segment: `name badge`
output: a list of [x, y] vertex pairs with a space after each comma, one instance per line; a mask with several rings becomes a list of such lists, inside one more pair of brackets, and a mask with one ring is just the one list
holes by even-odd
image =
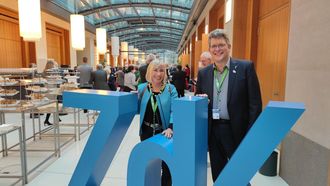
[[220, 110], [218, 109], [212, 109], [212, 119], [220, 119]]

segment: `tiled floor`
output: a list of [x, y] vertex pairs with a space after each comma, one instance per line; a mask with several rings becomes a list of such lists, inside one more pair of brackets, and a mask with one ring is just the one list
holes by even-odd
[[[60, 158], [54, 157], [45, 164], [29, 175], [29, 186], [64, 186], [68, 184], [81, 153], [88, 138], [90, 131], [82, 135], [82, 139], [80, 141], [72, 142], [62, 148], [62, 153]], [[138, 126], [139, 116], [137, 115], [134, 119], [106, 175], [102, 183], [103, 186], [111, 185], [118, 186], [126, 186], [126, 176], [128, 160], [131, 149], [139, 142], [138, 133]], [[7, 172], [14, 173], [20, 173], [19, 162], [19, 154], [16, 152], [10, 152], [9, 156], [5, 158], [0, 158], [0, 176]], [[287, 184], [279, 177], [269, 177], [263, 176], [257, 173], [255, 177], [251, 180], [252, 186], [286, 186]], [[28, 152], [27, 155], [28, 167], [31, 168], [39, 162], [50, 153], [46, 152]], [[42, 140], [32, 141], [28, 143], [28, 148], [37, 147], [52, 147], [53, 143], [52, 138], [43, 138]], [[0, 178], [0, 186], [12, 185], [18, 179], [10, 179]], [[12, 121], [9, 123], [20, 123], [20, 118], [16, 115], [13, 114], [6, 116], [7, 122]], [[27, 127], [27, 132], [28, 136], [32, 135], [31, 119], [28, 119], [28, 115], [26, 115]], [[9, 145], [16, 143], [17, 134], [12, 134], [8, 136]], [[62, 121], [74, 121], [71, 115], [61, 117]], [[209, 167], [208, 170], [208, 185], [212, 185], [211, 177]], [[60, 130], [63, 131], [70, 132], [73, 128], [66, 127]], [[85, 120], [85, 115], [82, 115], [83, 120]], [[20, 181], [16, 186], [21, 184]]]

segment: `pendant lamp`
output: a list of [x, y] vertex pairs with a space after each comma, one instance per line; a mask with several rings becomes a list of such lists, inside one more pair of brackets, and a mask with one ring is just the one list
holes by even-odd
[[107, 42], [106, 33], [106, 29], [102, 28], [98, 28], [96, 29], [97, 45], [97, 50], [99, 54], [105, 54], [107, 50]]
[[83, 50], [85, 47], [85, 29], [84, 16], [82, 15], [76, 14], [72, 14], [70, 15], [71, 29], [71, 36], [72, 48], [74, 48], [76, 50]]
[[19, 0], [18, 3], [19, 14], [19, 18], [20, 36], [24, 38], [22, 39], [25, 41], [38, 41], [41, 37], [42, 36], [41, 31], [41, 17], [40, 4], [40, 0]]

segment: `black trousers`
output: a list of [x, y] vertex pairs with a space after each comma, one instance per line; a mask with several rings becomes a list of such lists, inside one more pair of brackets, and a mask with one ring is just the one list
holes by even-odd
[[[161, 185], [164, 186], [171, 186], [172, 184], [171, 175], [168, 167], [166, 163], [163, 160], [162, 165], [162, 170]], [[140, 140], [143, 141], [153, 136], [153, 128], [150, 127], [145, 125], [142, 125], [141, 131]], [[155, 134], [161, 133], [163, 131], [156, 131]]]
[[180, 97], [184, 97], [184, 89], [177, 89], [179, 99]]
[[211, 169], [213, 181], [215, 181], [233, 154], [237, 147], [238, 146], [235, 141], [233, 136], [231, 127], [230, 126], [230, 122], [221, 122], [216, 120], [212, 120], [211, 131], [209, 135], [209, 152], [211, 167]]

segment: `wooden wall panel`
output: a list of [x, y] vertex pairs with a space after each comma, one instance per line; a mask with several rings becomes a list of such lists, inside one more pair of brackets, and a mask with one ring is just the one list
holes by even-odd
[[208, 36], [208, 34], [203, 34], [202, 37], [202, 49], [201, 53], [205, 51], [209, 51]]
[[70, 54], [69, 31], [59, 27], [53, 25], [48, 23], [46, 23], [46, 27], [47, 47], [47, 54], [48, 58], [53, 58], [58, 64], [59, 65], [70, 65]]
[[47, 45], [47, 57], [50, 59], [54, 59], [60, 66], [62, 63], [61, 57], [62, 59], [61, 52], [61, 47], [62, 49], [61, 42], [61, 35], [55, 32], [53, 32], [49, 30], [46, 31]]
[[258, 62], [257, 67], [257, 72], [258, 74], [262, 92], [263, 105], [265, 106], [270, 100], [276, 100], [283, 101], [285, 93], [285, 83], [286, 75], [287, 57], [288, 41], [289, 25], [289, 5], [282, 7], [271, 15], [270, 15], [263, 19], [259, 23], [258, 48], [258, 53], [257, 58]]
[[191, 60], [190, 69], [191, 69], [190, 73], [190, 77], [193, 77], [196, 70], [196, 67], [198, 68], [198, 66], [199, 65], [195, 66], [196, 60], [199, 60], [195, 58], [195, 46], [196, 38], [195, 40], [196, 34], [196, 32], [192, 35], [191, 40]]
[[0, 68], [8, 68], [29, 67], [29, 63], [36, 63], [36, 53], [35, 46], [34, 42], [25, 42], [20, 35], [19, 30], [18, 13], [10, 10], [0, 6], [0, 64]]
[[225, 0], [218, 0], [214, 6], [212, 8], [209, 13], [209, 32], [210, 32], [217, 28], [224, 28], [224, 23], [223, 18], [224, 16]]
[[282, 6], [290, 2], [290, 0], [260, 0], [260, 6], [259, 17], [261, 18], [263, 17]]
[[195, 64], [194, 62], [195, 70], [193, 76], [193, 78], [196, 78], [198, 73], [199, 67], [200, 56], [202, 52], [202, 41], [196, 41], [195, 46]]
[[200, 24], [198, 27], [198, 40], [202, 40], [202, 34], [206, 33], [205, 32], [205, 18]]
[[14, 19], [14, 21], [10, 21], [6, 19], [2, 19], [1, 21], [0, 19], [0, 49], [0, 68], [17, 68], [22, 67], [22, 59], [21, 40], [19, 34], [19, 29], [18, 25]]

